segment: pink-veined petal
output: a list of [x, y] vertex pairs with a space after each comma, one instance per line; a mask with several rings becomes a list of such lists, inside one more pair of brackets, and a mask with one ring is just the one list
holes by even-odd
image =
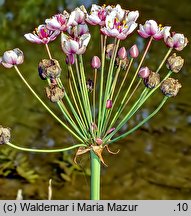
[[40, 44], [44, 42], [40, 39], [39, 38], [39, 37], [31, 33], [28, 33], [23, 36], [29, 41], [33, 43], [35, 43]]

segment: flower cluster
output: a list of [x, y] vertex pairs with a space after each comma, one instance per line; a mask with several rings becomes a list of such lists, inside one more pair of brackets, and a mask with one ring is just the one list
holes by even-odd
[[[25, 38], [31, 42], [39, 44], [44, 44], [49, 55], [49, 59], [42, 59], [38, 66], [39, 77], [49, 83], [45, 90], [46, 95], [51, 102], [57, 104], [64, 116], [66, 123], [63, 123], [42, 101], [23, 78], [16, 65], [22, 64], [24, 59], [23, 52], [17, 48], [12, 50], [6, 51], [1, 58], [0, 62], [4, 67], [9, 68], [14, 67], [19, 75], [35, 96], [46, 109], [73, 135], [80, 141], [83, 147], [78, 150], [76, 156], [80, 155], [89, 151], [93, 151], [103, 163], [102, 152], [105, 148], [109, 153], [108, 144], [123, 138], [138, 128], [156, 114], [168, 98], [176, 96], [182, 85], [178, 81], [170, 77], [173, 72], [178, 73], [181, 69], [184, 63], [183, 59], [175, 53], [169, 57], [172, 50], [181, 51], [187, 45], [188, 41], [183, 34], [172, 32], [170, 26], [163, 26], [154, 20], [148, 20], [143, 24], [138, 25], [137, 20], [139, 16], [139, 12], [126, 10], [122, 9], [120, 5], [112, 6], [100, 6], [93, 4], [88, 14], [84, 6], [79, 7], [70, 13], [66, 11], [53, 16], [37, 27], [33, 33], [24, 34]], [[153, 94], [159, 88], [164, 95], [162, 102], [158, 105], [157, 109], [133, 128], [118, 137], [114, 137], [117, 133], [144, 104]], [[86, 66], [83, 62], [83, 57], [91, 38], [91, 34], [87, 25], [98, 26], [101, 36], [100, 43], [101, 57], [93, 55], [90, 62], [95, 78], [87, 77]], [[62, 82], [60, 74], [62, 70], [58, 61], [53, 58], [47, 45], [56, 39], [61, 34], [61, 46], [62, 50], [66, 56], [66, 62], [68, 70], [68, 86], [66, 89]], [[168, 48], [167, 52], [159, 65], [157, 69], [152, 69], [147, 65], [143, 64], [153, 41], [163, 41]], [[121, 40], [124, 40], [132, 34], [138, 26], [137, 34], [148, 41], [142, 54], [135, 43], [128, 48], [119, 46]], [[169, 71], [163, 79], [159, 72], [165, 62]], [[135, 96], [135, 102], [129, 109], [128, 102]], [[127, 83], [127, 77], [129, 73], [134, 73], [133, 78]], [[133, 61], [136, 61], [137, 68], [134, 72]], [[120, 74], [122, 70], [125, 70], [124, 77]], [[1, 142], [4, 143], [4, 136]], [[139, 92], [136, 90], [142, 88]], [[108, 64], [105, 63], [107, 58]], [[118, 101], [119, 106], [116, 105]], [[113, 43], [111, 42], [114, 37]]]

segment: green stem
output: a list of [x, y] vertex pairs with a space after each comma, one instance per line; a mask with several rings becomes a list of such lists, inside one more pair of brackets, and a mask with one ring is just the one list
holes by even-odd
[[91, 150], [90, 154], [91, 156], [91, 188], [90, 199], [93, 200], [100, 200], [100, 179], [101, 163], [99, 157]]
[[[112, 133], [108, 135], [104, 140], [103, 138], [103, 142], [105, 143], [110, 139], [111, 139], [112, 136], [118, 132], [116, 131], [119, 131], [123, 126], [137, 111], [151, 95], [158, 89], [163, 81], [169, 77], [172, 73], [172, 71], [169, 71], [167, 75], [163, 79], [156, 87], [151, 90], [150, 91], [147, 95], [147, 89], [145, 89], [142, 93], [144, 96], [143, 97], [141, 96], [141, 99], [135, 102], [135, 103], [128, 113], [127, 113], [123, 119]], [[145, 94], [146, 92], [146, 95], [143, 94]]]
[[134, 127], [125, 133], [121, 135], [116, 138], [113, 139], [106, 144], [110, 144], [119, 140], [127, 136], [132, 133], [144, 124], [155, 115], [157, 114], [157, 113], [162, 107], [167, 100], [168, 98], [166, 95], [162, 101], [155, 111], [151, 113], [151, 114], [138, 124]]
[[103, 48], [100, 50], [102, 51], [101, 54], [101, 71], [100, 86], [99, 102], [98, 118], [98, 129], [99, 127], [102, 116], [101, 113], [102, 108], [103, 92], [103, 84], [104, 76], [105, 60], [105, 56], [106, 46], [107, 36], [105, 36], [104, 39]]
[[83, 142], [83, 140], [73, 131], [63, 122], [55, 115], [53, 111], [50, 110], [47, 106], [40, 98], [28, 83], [22, 75], [19, 70], [17, 66], [14, 66], [15, 69], [18, 74], [22, 80], [32, 93], [37, 99], [44, 107], [61, 125], [66, 129], [75, 137], [80, 141]]
[[161, 63], [158, 68], [156, 72], [157, 74], [159, 72], [166, 60], [170, 54], [173, 49], [174, 48], [170, 48], [167, 52]]
[[47, 153], [51, 153], [62, 152], [70, 150], [76, 148], [80, 147], [84, 147], [87, 145], [83, 144], [77, 144], [73, 146], [68, 147], [59, 149], [54, 149], [50, 150], [46, 149], [35, 149], [20, 147], [9, 142], [7, 143], [5, 143], [9, 146], [18, 150], [26, 151], [31, 152]]
[[94, 74], [94, 82], [93, 97], [93, 115], [95, 125], [96, 123], [96, 109], [95, 111], [96, 107], [95, 108], [96, 101], [95, 103], [96, 99], [96, 91], [97, 77], [97, 69], [95, 69]]

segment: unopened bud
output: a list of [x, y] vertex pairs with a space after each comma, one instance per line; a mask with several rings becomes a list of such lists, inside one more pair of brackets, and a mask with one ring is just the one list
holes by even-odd
[[151, 88], [155, 88], [160, 82], [160, 77], [159, 73], [154, 72], [150, 71], [150, 73], [148, 77], [144, 79], [144, 82], [147, 87], [153, 89]]
[[140, 69], [138, 73], [138, 76], [144, 79], [148, 77], [150, 75], [150, 71], [148, 67], [144, 67], [140, 68]]
[[92, 121], [91, 126], [92, 131], [97, 131], [98, 129], [97, 125], [93, 122]]
[[167, 65], [166, 63], [167, 68], [174, 72], [174, 73], [178, 73], [181, 69], [182, 68], [184, 63], [184, 59], [180, 56], [176, 56], [176, 53], [175, 53], [167, 59]]
[[46, 94], [49, 100], [54, 103], [59, 101], [62, 100], [63, 96], [64, 98], [64, 88], [60, 88], [56, 85], [52, 85], [50, 86], [45, 88]]
[[118, 56], [120, 60], [124, 60], [127, 56], [127, 52], [125, 48], [126, 47], [121, 47], [118, 52]]
[[91, 67], [94, 69], [99, 69], [101, 65], [101, 62], [99, 57], [98, 56], [94, 56], [91, 61]]
[[75, 60], [74, 55], [67, 55], [66, 58], [65, 62], [67, 63], [65, 64], [69, 64], [73, 65], [75, 62]]
[[59, 77], [61, 72], [61, 68], [58, 61], [54, 59], [44, 59], [40, 61], [38, 68], [39, 75], [42, 79], [51, 78], [57, 78]]
[[161, 89], [164, 94], [169, 97], [175, 97], [179, 91], [179, 89], [183, 86], [178, 82], [179, 81], [174, 79], [174, 78], [167, 78], [167, 79], [163, 81], [161, 85]]
[[101, 145], [103, 144], [103, 140], [100, 138], [96, 138], [95, 142], [96, 140], [96, 144]]
[[0, 144], [5, 144], [9, 142], [10, 140], [11, 134], [10, 133], [10, 129], [8, 128], [3, 128], [0, 124]]
[[106, 106], [107, 109], [111, 109], [112, 107], [112, 100], [109, 99], [108, 101], [107, 99]]
[[87, 86], [88, 91], [92, 92], [94, 88], [94, 84], [93, 80], [89, 79], [88, 79], [86, 84]]
[[139, 54], [139, 51], [137, 45], [136, 44], [134, 45], [130, 48], [129, 53], [132, 58], [137, 58]]
[[116, 128], [111, 128], [105, 133], [108, 135], [112, 133], [115, 129]]

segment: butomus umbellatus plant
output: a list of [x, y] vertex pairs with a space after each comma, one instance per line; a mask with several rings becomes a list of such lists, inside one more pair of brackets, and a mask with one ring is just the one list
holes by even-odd
[[[178, 80], [171, 77], [175, 74], [179, 72], [183, 66], [184, 60], [175, 53], [170, 56], [172, 50], [180, 51], [187, 45], [188, 41], [183, 34], [172, 32], [170, 26], [163, 26], [152, 20], [147, 20], [143, 25], [136, 22], [139, 16], [139, 11], [131, 11], [122, 9], [120, 5], [112, 6], [108, 5], [100, 6], [93, 4], [89, 14], [83, 5], [70, 13], [65, 11], [61, 14], [57, 14], [46, 20], [44, 24], [39, 25], [33, 32], [24, 35], [28, 41], [45, 46], [48, 55], [48, 59], [42, 59], [39, 63], [38, 68], [38, 72], [41, 79], [47, 82], [46, 93], [47, 98], [59, 108], [64, 117], [63, 120], [56, 115], [37, 94], [26, 80], [20, 71], [18, 66], [24, 62], [24, 53], [18, 48], [4, 52], [1, 59], [1, 64], [6, 68], [14, 68], [22, 80], [31, 92], [44, 107], [76, 140], [76, 144], [71, 146], [64, 145], [62, 149], [33, 149], [21, 147], [10, 142], [10, 132], [8, 128], [0, 127], [0, 143], [20, 150], [34, 152], [43, 152], [50, 153], [67, 151], [73, 149], [77, 149], [74, 160], [77, 164], [77, 157], [86, 153], [90, 153], [91, 175], [91, 199], [96, 200], [100, 200], [100, 176], [101, 164], [107, 166], [101, 153], [105, 150], [112, 154], [116, 154], [120, 151], [113, 152], [109, 149], [112, 144], [134, 132], [157, 113], [170, 97], [176, 96], [181, 86]], [[88, 66], [89, 62], [84, 62], [84, 56], [91, 38], [91, 34], [88, 25], [95, 26], [100, 29], [100, 55], [96, 56], [92, 55], [91, 65], [94, 75], [93, 79], [88, 79]], [[145, 104], [146, 101], [156, 97], [156, 92], [164, 95], [161, 101], [152, 112], [133, 126], [132, 128], [128, 127], [127, 131], [118, 133], [122, 128]], [[161, 59], [157, 67], [151, 69], [149, 65], [144, 65], [144, 61], [154, 40], [161, 43], [161, 46], [168, 47], [167, 51], [163, 59]], [[61, 36], [61, 48], [60, 52], [65, 56], [69, 77], [63, 72], [58, 60], [54, 59], [54, 52], [50, 51], [49, 44]], [[128, 47], [120, 47], [120, 41], [124, 43], [131, 35], [136, 33], [146, 41], [145, 49], [140, 53], [139, 48], [136, 44], [129, 45], [130, 40], [128, 40]], [[166, 63], [166, 76], [161, 77], [160, 71]], [[132, 66], [134, 61], [138, 56], [140, 60], [135, 68]], [[62, 81], [63, 78], [68, 80], [66, 89]]]

